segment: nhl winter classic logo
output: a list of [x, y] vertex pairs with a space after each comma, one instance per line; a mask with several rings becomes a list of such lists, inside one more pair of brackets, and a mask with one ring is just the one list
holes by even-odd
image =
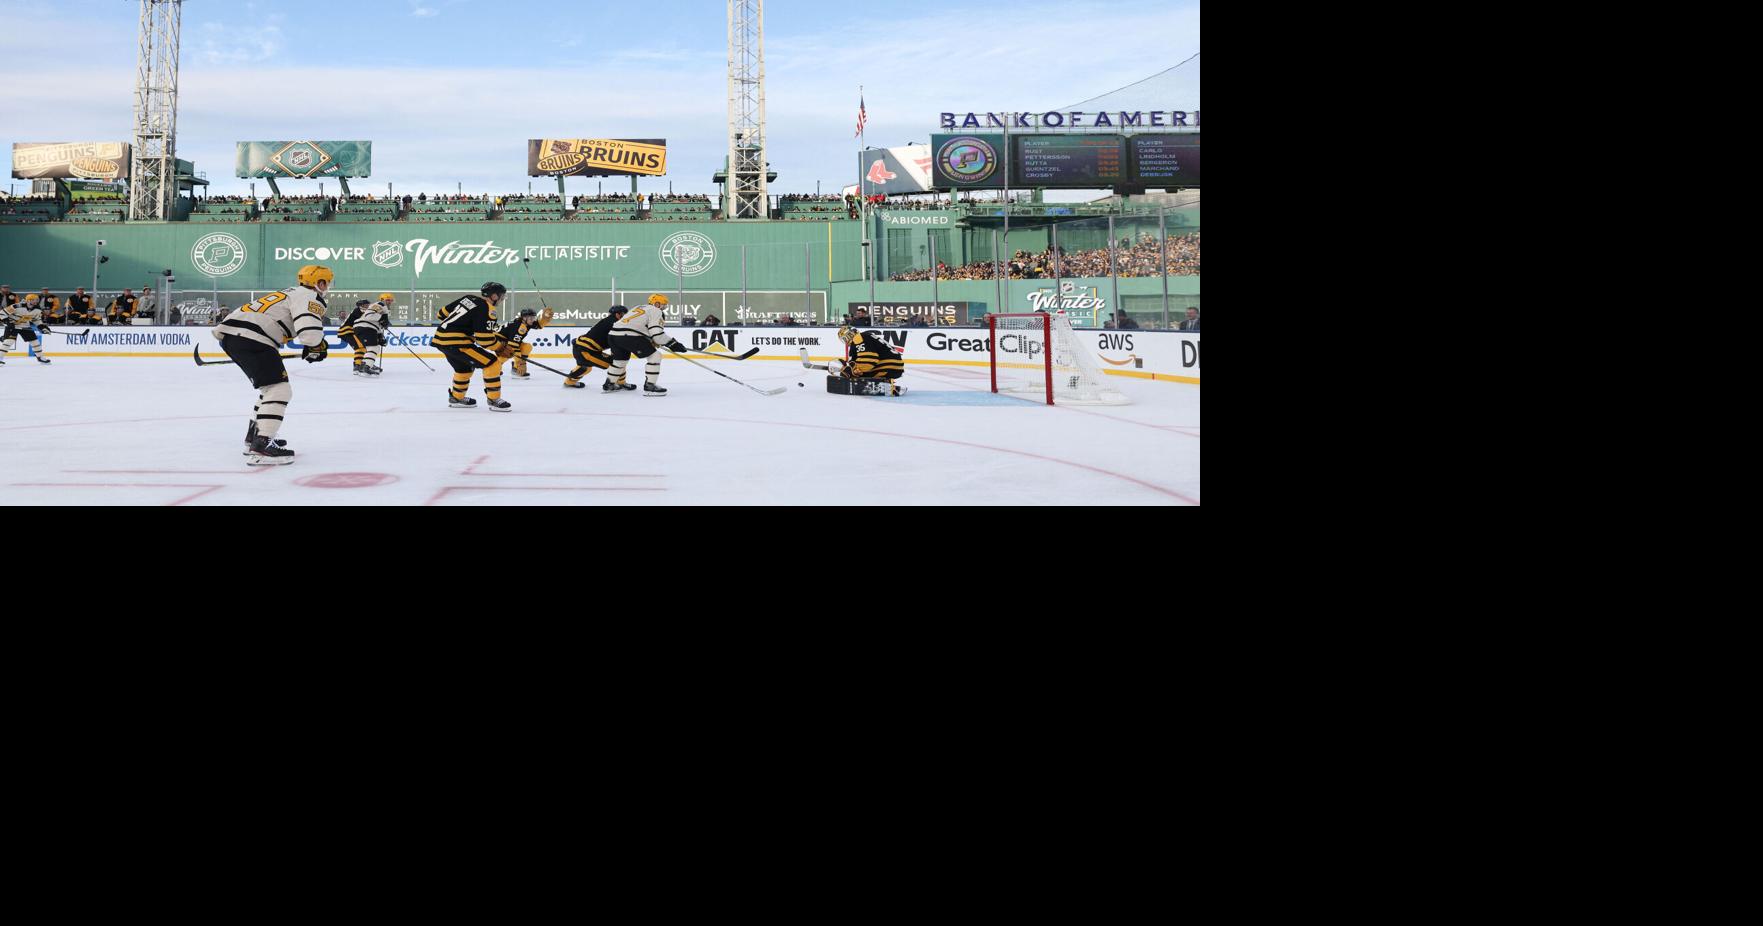
[[224, 233], [215, 233], [200, 238], [192, 247], [191, 260], [197, 270], [210, 277], [222, 277], [231, 275], [243, 268], [247, 258], [246, 250], [242, 241], [232, 235]]
[[373, 262], [376, 266], [387, 269], [391, 269], [401, 266], [404, 261], [404, 252], [401, 243], [393, 241], [376, 241], [373, 246]]
[[714, 264], [716, 257], [715, 247], [711, 239], [697, 232], [682, 232], [670, 236], [662, 242], [659, 251], [661, 262], [667, 271], [685, 276], [696, 276], [709, 271]]

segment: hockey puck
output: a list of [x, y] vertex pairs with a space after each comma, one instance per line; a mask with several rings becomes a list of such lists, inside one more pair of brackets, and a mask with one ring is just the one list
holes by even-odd
[[799, 388], [805, 388], [805, 384], [799, 382], [798, 384]]

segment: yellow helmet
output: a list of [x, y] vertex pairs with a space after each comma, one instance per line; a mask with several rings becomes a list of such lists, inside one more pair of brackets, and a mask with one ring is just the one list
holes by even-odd
[[395, 301], [395, 297], [394, 294], [388, 292], [380, 294], [379, 301], [389, 303]]
[[660, 307], [664, 307], [668, 305], [669, 301], [665, 295], [657, 293], [651, 295], [648, 299], [648, 304]]
[[842, 341], [848, 344], [856, 340], [860, 334], [859, 330], [853, 326], [848, 325], [839, 328], [837, 332], [837, 337]]
[[300, 268], [297, 274], [297, 281], [299, 285], [311, 288], [321, 281], [328, 283], [334, 283], [334, 275], [330, 268], [319, 265], [307, 265]]
[[23, 300], [26, 302], [33, 302], [38, 300], [39, 298], [38, 294], [34, 293], [28, 293], [23, 296]]

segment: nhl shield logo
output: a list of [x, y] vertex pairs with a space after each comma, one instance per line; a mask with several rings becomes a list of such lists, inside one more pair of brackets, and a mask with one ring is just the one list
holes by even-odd
[[685, 276], [695, 276], [710, 271], [716, 259], [715, 245], [710, 238], [695, 232], [682, 232], [670, 236], [662, 242], [659, 251], [660, 260], [667, 271]]
[[376, 241], [373, 246], [373, 262], [376, 266], [387, 269], [391, 269], [401, 266], [404, 261], [403, 247], [400, 242], [390, 241]]

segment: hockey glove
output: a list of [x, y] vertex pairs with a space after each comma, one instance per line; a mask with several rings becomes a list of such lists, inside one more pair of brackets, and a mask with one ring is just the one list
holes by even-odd
[[506, 359], [513, 356], [518, 350], [518, 345], [514, 342], [506, 342], [496, 350], [496, 354], [497, 358]]
[[39, 324], [37, 327], [39, 332], [44, 335], [55, 334], [47, 325]]
[[543, 327], [553, 318], [553, 309], [547, 305], [543, 310], [538, 320], [536, 327]]
[[323, 344], [316, 347], [308, 346], [303, 347], [302, 354], [302, 359], [309, 363], [315, 363], [323, 361], [328, 355], [328, 346]]
[[687, 352], [687, 348], [680, 342], [676, 339], [672, 339], [665, 345], [667, 349], [676, 353], [683, 353]]

